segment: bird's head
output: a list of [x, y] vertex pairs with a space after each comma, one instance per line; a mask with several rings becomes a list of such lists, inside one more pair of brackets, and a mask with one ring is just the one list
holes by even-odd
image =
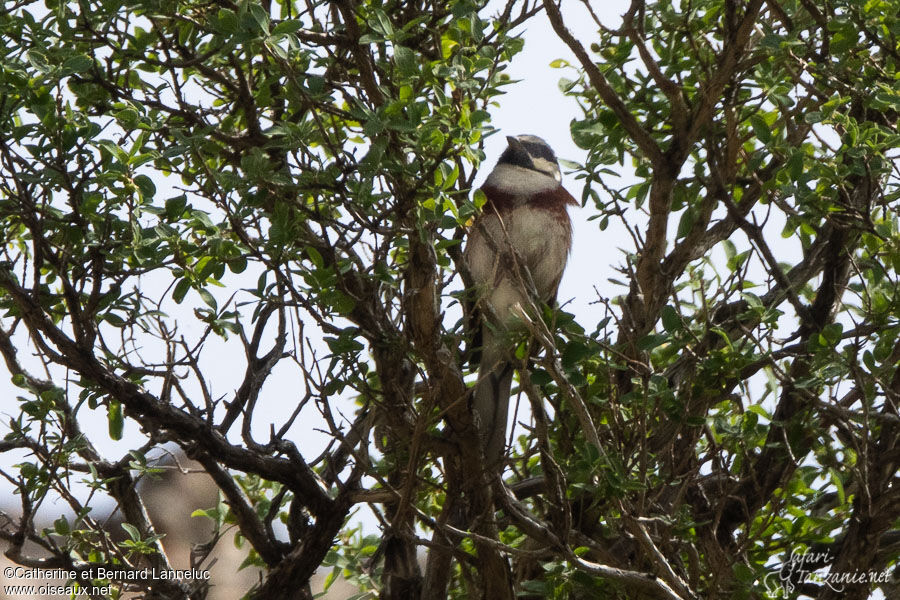
[[514, 165], [541, 173], [561, 182], [561, 172], [554, 151], [542, 138], [532, 135], [507, 136], [508, 146], [499, 159], [498, 165]]

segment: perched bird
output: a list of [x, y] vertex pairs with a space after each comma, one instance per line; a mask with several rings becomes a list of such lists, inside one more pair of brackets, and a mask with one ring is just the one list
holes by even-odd
[[486, 204], [468, 234], [464, 256], [476, 290], [475, 309], [469, 313], [475, 322], [474, 344], [480, 347], [478, 380], [474, 392], [473, 409], [479, 418], [487, 468], [501, 468], [505, 450], [509, 397], [514, 368], [511, 360], [513, 349], [508, 346], [506, 331], [515, 326], [514, 309], [516, 305], [529, 306], [529, 296], [543, 303], [554, 303], [571, 246], [572, 229], [566, 205], [578, 205], [573, 196], [562, 187], [560, 169], [554, 152], [543, 139], [532, 135], [507, 136], [508, 146], [481, 188], [486, 197]]

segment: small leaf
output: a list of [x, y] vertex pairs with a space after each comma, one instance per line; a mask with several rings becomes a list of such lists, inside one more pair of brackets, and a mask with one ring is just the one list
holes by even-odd
[[391, 37], [393, 34], [393, 27], [387, 15], [382, 10], [376, 9], [374, 12], [374, 18], [370, 19], [368, 23], [372, 29], [381, 34], [387, 38]]
[[587, 356], [591, 354], [590, 348], [584, 343], [577, 341], [572, 341], [566, 344], [563, 350], [561, 359], [562, 363], [565, 368], [570, 368]]
[[243, 256], [238, 257], [228, 261], [227, 265], [229, 269], [232, 273], [238, 274], [243, 272], [247, 268], [248, 264], [247, 258]]
[[307, 246], [305, 250], [309, 258], [317, 269], [323, 269], [325, 265], [324, 260], [321, 254], [315, 248], [311, 246]]
[[187, 199], [186, 195], [181, 195], [165, 200], [165, 213], [167, 218], [171, 221], [179, 219], [183, 214], [187, 204]]
[[182, 278], [175, 287], [173, 293], [173, 300], [180, 305], [191, 286], [191, 284], [189, 280], [185, 278]]
[[788, 161], [787, 166], [792, 181], [797, 181], [801, 180], [804, 170], [804, 154], [800, 151], [794, 151], [791, 155]]
[[686, 237], [690, 233], [694, 226], [696, 219], [696, 212], [689, 207], [685, 210], [680, 219], [676, 235], [678, 239]]
[[345, 330], [339, 337], [325, 337], [324, 340], [331, 351], [335, 354], [340, 354], [352, 352], [357, 352], [363, 350], [364, 346]]
[[823, 121], [825, 117], [823, 113], [818, 111], [812, 111], [804, 114], [804, 120], [806, 123], [813, 124]]
[[473, 203], [477, 209], [481, 209], [485, 205], [487, 198], [484, 192], [479, 188], [473, 194]]
[[265, 34], [269, 34], [269, 16], [263, 7], [258, 4], [249, 4], [249, 10], [252, 17], [261, 31]]
[[452, 39], [446, 34], [441, 38], [441, 50], [442, 58], [449, 59], [455, 47], [459, 45], [456, 41]]
[[132, 541], [141, 541], [141, 536], [139, 530], [134, 526], [129, 523], [122, 523], [122, 527], [128, 534]]
[[124, 420], [121, 403], [110, 399], [108, 409], [108, 426], [110, 438], [117, 441], [121, 440], [124, 426]]
[[218, 309], [217, 308], [217, 303], [214, 297], [209, 291], [204, 288], [199, 288], [198, 292], [204, 302], [214, 310]]
[[643, 351], [650, 350], [659, 346], [669, 340], [670, 336], [661, 334], [650, 334], [638, 340], [638, 348]]
[[[746, 407], [748, 412], [754, 413], [767, 420], [771, 420], [771, 416], [765, 408], [759, 405], [755, 404], [751, 404]], [[771, 369], [767, 372], [771, 374]]]
[[841, 341], [843, 330], [843, 324], [836, 322], [827, 325], [822, 329], [821, 336], [827, 341], [827, 345], [834, 347]]
[[114, 313], [107, 313], [103, 316], [103, 320], [107, 322], [116, 327], [122, 327], [127, 323], [124, 319], [118, 315]]
[[771, 131], [769, 126], [763, 117], [757, 114], [755, 114], [750, 117], [750, 123], [757, 138], [764, 143], [769, 143], [771, 140]]
[[273, 28], [272, 33], [273, 35], [277, 35], [293, 33], [303, 28], [303, 23], [299, 20], [290, 19], [292, 20], [285, 20], [279, 23]]
[[337, 290], [333, 290], [332, 294], [329, 294], [329, 303], [334, 310], [339, 314], [345, 316], [349, 315], [355, 307], [356, 303], [351, 297], [346, 295]]
[[156, 192], [156, 187], [152, 180], [149, 176], [143, 174], [135, 176], [133, 180], [140, 191], [141, 195], [144, 200], [151, 200]]
[[681, 319], [673, 306], [667, 305], [663, 307], [661, 312], [662, 324], [666, 332], [673, 333], [681, 328]]
[[56, 520], [54, 522], [54, 529], [55, 533], [65, 536], [70, 534], [71, 532], [70, 526], [65, 516], [61, 516]]
[[27, 57], [30, 63], [34, 68], [43, 73], [47, 73], [51, 70], [51, 66], [48, 61], [46, 56], [36, 49], [32, 49], [27, 52]]
[[94, 63], [93, 59], [86, 55], [82, 54], [77, 54], [66, 59], [63, 64], [63, 70], [68, 74], [85, 72], [91, 68]]
[[236, 13], [232, 10], [228, 8], [223, 8], [218, 11], [217, 15], [218, 27], [220, 31], [227, 33], [233, 33], [237, 32], [239, 25], [239, 21]]
[[552, 382], [552, 378], [549, 373], [545, 370], [541, 369], [534, 369], [531, 374], [531, 380], [532, 384], [540, 387], [548, 384]]
[[831, 477], [831, 482], [835, 487], [837, 492], [840, 505], [846, 504], [846, 495], [842, 479], [840, 474], [833, 468], [829, 468], [828, 470]]
[[727, 262], [727, 266], [731, 271], [735, 271], [739, 269], [746, 261], [750, 255], [750, 250], [748, 250], [731, 257]]
[[752, 583], [757, 579], [757, 575], [750, 567], [743, 563], [738, 561], [733, 567], [733, 571], [735, 575], [736, 580], [745, 583]]
[[736, 248], [734, 244], [731, 240], [726, 239], [722, 241], [723, 249], [725, 253], [727, 259], [732, 259], [736, 254]]

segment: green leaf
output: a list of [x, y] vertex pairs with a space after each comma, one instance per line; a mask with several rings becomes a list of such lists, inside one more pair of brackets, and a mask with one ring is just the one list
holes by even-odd
[[763, 117], [758, 114], [750, 115], [750, 123], [757, 138], [766, 145], [771, 141], [771, 131], [770, 127]]
[[825, 116], [822, 112], [816, 111], [812, 111], [804, 114], [804, 121], [809, 124], [813, 124], [818, 123], [824, 120]]
[[124, 426], [124, 419], [121, 402], [110, 400], [108, 407], [108, 428], [110, 438], [117, 441], [121, 440]]
[[54, 530], [58, 535], [65, 536], [69, 535], [71, 532], [70, 523], [69, 525], [68, 521], [65, 516], [61, 516], [54, 521]]
[[750, 256], [750, 250], [747, 250], [732, 257], [728, 259], [727, 264], [728, 269], [733, 272], [739, 269]]
[[127, 323], [124, 319], [118, 315], [110, 312], [103, 315], [103, 320], [109, 323], [115, 327], [122, 327]]
[[324, 260], [321, 254], [318, 250], [311, 246], [307, 246], [305, 250], [310, 260], [317, 269], [324, 269], [325, 265]]
[[473, 193], [472, 198], [475, 207], [479, 210], [483, 208], [487, 201], [487, 198], [484, 192], [479, 188]]
[[834, 322], [827, 325], [823, 328], [821, 334], [828, 346], [833, 347], [837, 345], [841, 341], [843, 332], [843, 325], [838, 322]]
[[353, 353], [358, 352], [364, 349], [363, 344], [356, 340], [354, 334], [345, 329], [339, 337], [325, 337], [324, 339], [329, 348], [334, 354]]
[[670, 339], [670, 336], [665, 334], [650, 334], [638, 340], [638, 348], [643, 351], [650, 350], [659, 346], [666, 342]]
[[[769, 412], [765, 410], [765, 408], [757, 404], [751, 404], [747, 406], [746, 410], [759, 416], [771, 421], [771, 416]], [[771, 369], [769, 372], [771, 373]]]
[[82, 54], [79, 54], [68, 57], [63, 64], [63, 71], [67, 74], [81, 73], [90, 69], [94, 64], [93, 59], [86, 55]]
[[374, 30], [382, 35], [386, 38], [389, 38], [393, 36], [393, 27], [385, 12], [379, 9], [375, 9], [373, 12], [373, 18], [369, 19], [369, 25]]
[[576, 365], [584, 358], [592, 354], [591, 350], [585, 343], [578, 341], [570, 341], [565, 346], [562, 353], [561, 360], [563, 367], [568, 369]]
[[217, 303], [213, 295], [209, 291], [204, 288], [200, 288], [197, 290], [203, 301], [214, 310], [218, 309], [217, 308]]
[[733, 242], [728, 239], [722, 240], [723, 249], [728, 260], [732, 259], [736, 254], [736, 248]]
[[295, 19], [283, 20], [274, 27], [272, 31], [272, 35], [280, 35], [293, 33], [303, 28], [303, 24], [302, 21]]
[[441, 48], [442, 58], [447, 59], [452, 55], [453, 51], [459, 44], [454, 40], [445, 34], [441, 39]]
[[794, 151], [788, 160], [787, 167], [789, 173], [792, 181], [800, 181], [803, 175], [805, 168], [804, 159], [804, 155], [802, 151]]
[[831, 482], [835, 487], [838, 494], [839, 503], [840, 507], [846, 504], [846, 495], [842, 476], [833, 468], [829, 468], [828, 471], [830, 476]]
[[352, 312], [356, 305], [356, 302], [349, 296], [337, 290], [332, 290], [332, 292], [329, 296], [329, 305], [339, 314], [343, 316], [347, 316]]
[[577, 83], [576, 81], [568, 78], [563, 77], [558, 80], [557, 85], [559, 91], [565, 94], [569, 93], [576, 85]]
[[402, 46], [396, 46], [394, 49], [394, 61], [397, 67], [399, 74], [404, 77], [410, 77], [418, 74], [418, 64], [416, 54], [409, 48]]
[[552, 378], [546, 370], [537, 368], [531, 372], [531, 383], [539, 387], [544, 386], [552, 382]]
[[136, 527], [129, 523], [122, 523], [121, 526], [127, 533], [132, 541], [141, 541], [141, 536], [140, 532]]
[[140, 191], [144, 201], [152, 200], [156, 192], [156, 187], [151, 178], [147, 175], [141, 174], [134, 177], [133, 181]]
[[248, 261], [246, 257], [242, 256], [235, 258], [228, 261], [227, 265], [229, 269], [232, 273], [238, 274], [242, 273], [246, 269], [248, 265]]
[[682, 326], [680, 317], [675, 308], [670, 305], [667, 305], [662, 308], [661, 314], [662, 322], [664, 330], [670, 333], [673, 333], [681, 329]]
[[756, 581], [757, 575], [750, 567], [740, 561], [736, 561], [733, 567], [733, 570], [736, 580], [745, 583], [752, 583]]
[[689, 207], [688, 207], [683, 213], [679, 221], [677, 232], [677, 238], [684, 238], [690, 233], [694, 226], [696, 219], [696, 212]]
[[183, 300], [188, 291], [191, 287], [191, 283], [187, 278], [182, 278], [176, 285], [173, 291], [173, 299], [176, 303], [180, 304]]
[[170, 198], [165, 201], [165, 213], [168, 220], [173, 221], [180, 219], [183, 215], [187, 204], [187, 199], [186, 195], [182, 195]]
[[133, 108], [129, 107], [115, 112], [115, 118], [124, 129], [133, 129], [139, 122], [139, 113]]
[[26, 54], [30, 64], [41, 73], [48, 73], [52, 68], [45, 54], [35, 49], [30, 49]]
[[259, 4], [251, 3], [248, 7], [252, 18], [262, 33], [267, 34], [269, 33], [269, 16], [265, 9]]
[[217, 14], [217, 24], [220, 31], [227, 33], [237, 33], [239, 26], [239, 20], [237, 14], [232, 10], [228, 8], [220, 8]]

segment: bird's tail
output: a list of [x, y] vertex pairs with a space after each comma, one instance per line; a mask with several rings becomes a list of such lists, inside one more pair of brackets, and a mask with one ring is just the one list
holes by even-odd
[[479, 367], [478, 380], [474, 392], [474, 412], [478, 417], [485, 459], [485, 468], [491, 470], [501, 470], [505, 451], [507, 431], [507, 422], [511, 385], [515, 366], [510, 362], [491, 344], [483, 348]]

